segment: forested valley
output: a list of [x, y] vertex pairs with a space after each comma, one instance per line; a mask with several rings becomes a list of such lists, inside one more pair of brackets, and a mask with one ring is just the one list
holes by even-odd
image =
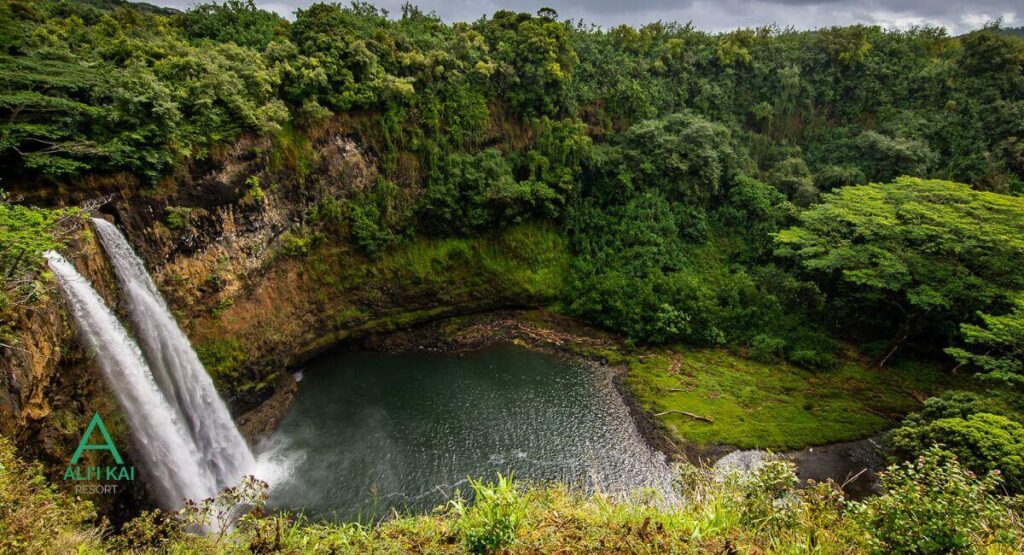
[[[800, 488], [784, 463], [768, 463], [746, 480], [723, 482], [686, 469], [683, 509], [613, 503], [554, 486], [475, 483], [476, 503], [455, 502], [440, 512], [363, 524], [323, 524], [281, 513], [249, 513], [229, 535], [192, 536], [186, 532], [199, 507], [182, 518], [150, 513], [106, 533], [90, 505], [45, 484], [43, 467], [27, 461], [16, 431], [0, 444], [3, 480], [0, 490], [0, 550], [80, 546], [88, 550], [306, 551], [521, 551], [690, 552], [728, 549], [759, 552], [1019, 552], [1024, 544], [1021, 505], [1024, 481], [1024, 36], [998, 22], [956, 37], [934, 26], [895, 30], [859, 25], [807, 31], [767, 26], [715, 34], [675, 22], [602, 28], [543, 9], [534, 14], [500, 11], [472, 22], [448, 23], [409, 4], [390, 14], [367, 3], [310, 5], [287, 20], [246, 0], [197, 5], [184, 12], [115, 0], [1, 0], [0, 7], [0, 346], [14, 358], [25, 340], [27, 316], [56, 294], [42, 252], [82, 246], [83, 221], [119, 195], [138, 197], [149, 210], [132, 224], [155, 245], [201, 243], [213, 201], [185, 185], [215, 171], [226, 176], [218, 203], [236, 206], [234, 214], [271, 213], [275, 202], [295, 207], [269, 237], [259, 271], [299, 267], [324, 285], [315, 295], [341, 328], [380, 323], [379, 300], [344, 306], [346, 292], [370, 283], [378, 297], [397, 289], [449, 292], [444, 302], [542, 310], [545, 322], [565, 318], [606, 334], [616, 347], [587, 353], [629, 365], [628, 385], [644, 410], [670, 415], [669, 439], [784, 450], [884, 434], [888, 470], [876, 495], [852, 502], [826, 482]], [[211, 330], [193, 341], [219, 389], [245, 399], [266, 398], [277, 375], [251, 365], [249, 346], [267, 336], [232, 336], [244, 289], [202, 275], [210, 300], [181, 302], [172, 308]], [[703, 363], [729, 369], [716, 385], [744, 403], [773, 404], [779, 432], [750, 431], [761, 423], [715, 415], [716, 399], [669, 401], [680, 372]], [[365, 163], [357, 187], [323, 161], [325, 146], [349, 145]], [[800, 417], [791, 416], [784, 401], [755, 392], [781, 372]], [[199, 247], [159, 247], [149, 262], [192, 254]], [[867, 410], [844, 416], [846, 398], [861, 398]], [[408, 323], [388, 304], [388, 330]], [[434, 305], [418, 304], [404, 312], [430, 315]], [[353, 270], [343, 278], [323, 277], [337, 266]], [[799, 434], [784, 426], [808, 418]], [[731, 394], [728, 380], [747, 380]]]

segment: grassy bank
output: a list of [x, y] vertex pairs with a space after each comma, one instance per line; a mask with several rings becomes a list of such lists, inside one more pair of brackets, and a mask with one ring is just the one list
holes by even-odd
[[[265, 515], [258, 509], [243, 518], [233, 530], [201, 537], [186, 532], [190, 524], [218, 522], [221, 516], [209, 501], [173, 514], [145, 513], [116, 533], [93, 524], [91, 504], [54, 491], [40, 475], [38, 467], [19, 461], [6, 440], [0, 440], [0, 458], [6, 478], [0, 482], [0, 550], [5, 552], [268, 553], [544, 553], [567, 552], [606, 553], [804, 553], [951, 552], [1019, 553], [1024, 541], [1017, 500], [998, 495], [998, 477], [981, 478], [963, 470], [955, 460], [933, 449], [914, 462], [892, 469], [882, 478], [884, 493], [860, 503], [845, 501], [834, 484], [821, 484], [805, 489], [795, 489], [796, 477], [787, 463], [769, 462], [751, 474], [718, 476], [694, 467], [680, 467], [679, 503], [671, 504], [652, 492], [626, 501], [573, 492], [560, 485], [525, 485], [500, 477], [492, 483], [472, 482], [473, 503], [457, 498], [427, 515], [398, 515], [379, 523], [315, 523], [290, 514]], [[231, 499], [261, 503], [266, 489], [253, 481], [228, 494]]]
[[957, 380], [932, 365], [909, 362], [902, 363], [893, 368], [879, 369], [862, 360], [848, 359], [831, 371], [809, 371], [784, 363], [760, 363], [720, 349], [698, 349], [679, 347], [637, 357], [631, 361], [627, 382], [643, 408], [653, 414], [682, 411], [711, 418], [711, 423], [678, 413], [669, 413], [657, 417], [674, 438], [699, 445], [726, 444], [744, 448], [790, 449], [863, 438], [892, 427], [901, 416], [920, 407], [921, 400], [952, 386]]

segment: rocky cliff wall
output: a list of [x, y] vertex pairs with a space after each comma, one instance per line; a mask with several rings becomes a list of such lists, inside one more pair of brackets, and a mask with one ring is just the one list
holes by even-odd
[[[350, 240], [343, 211], [329, 230], [316, 225], [313, 216], [325, 206], [336, 208], [377, 182], [375, 156], [361, 148], [358, 139], [342, 129], [329, 127], [290, 142], [247, 136], [155, 184], [144, 184], [129, 176], [105, 176], [15, 190], [29, 203], [46, 206], [67, 206], [101, 199], [97, 214], [118, 224], [144, 260], [237, 418], [257, 423], [262, 432], [274, 427], [268, 414], [281, 414], [277, 409], [241, 418], [269, 398], [288, 398], [287, 370], [351, 337], [413, 325], [446, 315], [547, 302], [565, 265], [564, 244], [552, 229], [523, 228], [475, 239], [417, 239], [376, 258], [367, 258]], [[22, 453], [43, 462], [52, 477], [63, 469], [93, 411], [112, 415], [115, 438], [127, 433], [97, 368], [77, 341], [73, 324], [52, 278], [41, 301], [18, 312], [15, 345], [0, 350], [0, 433], [15, 438]], [[64, 253], [116, 309], [119, 301], [113, 275], [88, 225], [83, 224]], [[138, 491], [119, 501], [100, 500], [100, 504], [127, 506], [140, 500]], [[402, 187], [414, 191], [418, 185], [412, 176]]]

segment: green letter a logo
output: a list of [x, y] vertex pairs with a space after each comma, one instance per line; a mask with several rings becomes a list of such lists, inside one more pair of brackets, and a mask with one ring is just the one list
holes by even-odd
[[[106, 450], [111, 452], [117, 464], [123, 464], [123, 461], [97, 411], [94, 415], [81, 439], [79, 444], [70, 462], [71, 466], [77, 464], [84, 450]], [[89, 444], [88, 441], [97, 426], [101, 434], [105, 443], [101, 444]]]

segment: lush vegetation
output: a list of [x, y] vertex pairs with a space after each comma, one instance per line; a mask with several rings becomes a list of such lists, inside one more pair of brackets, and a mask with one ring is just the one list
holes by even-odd
[[77, 227], [79, 210], [74, 209], [50, 210], [11, 203], [9, 195], [0, 190], [0, 277], [0, 333], [0, 346], [13, 343], [15, 313], [17, 308], [31, 303], [46, 293], [38, 278], [43, 252], [62, 247], [70, 234]]
[[[701, 349], [673, 348], [646, 353], [641, 357], [626, 357], [630, 367], [627, 383], [645, 411], [656, 414], [666, 433], [681, 443], [704, 447], [725, 444], [745, 449], [785, 450], [859, 439], [889, 429], [894, 417], [919, 408], [915, 395], [934, 394], [963, 383], [928, 366], [903, 360], [890, 369], [880, 371], [865, 360], [845, 359], [829, 372], [806, 370], [784, 362], [763, 362], [753, 361], [721, 349]], [[710, 418], [713, 422], [697, 419], [684, 413]]]
[[395, 517], [380, 523], [324, 524], [288, 514], [264, 515], [258, 506], [265, 500], [265, 485], [253, 480], [223, 494], [220, 501], [253, 503], [258, 508], [241, 519], [233, 530], [201, 536], [188, 533], [189, 525], [217, 526], [225, 521], [226, 512], [211, 500], [190, 505], [177, 514], [145, 513], [124, 526], [124, 533], [110, 536], [90, 525], [91, 504], [56, 492], [42, 477], [39, 468], [14, 458], [9, 442], [0, 441], [0, 459], [8, 478], [0, 482], [0, 545], [7, 551], [138, 552], [238, 553], [495, 552], [533, 553], [563, 551], [658, 553], [691, 553], [736, 550], [740, 552], [905, 553], [976, 552], [1016, 554], [1024, 545], [1024, 528], [1019, 515], [1019, 499], [999, 495], [1001, 480], [997, 474], [978, 476], [964, 469], [952, 454], [936, 449], [925, 450], [918, 459], [889, 469], [882, 479], [883, 492], [862, 502], [847, 502], [834, 483], [822, 483], [800, 490], [790, 464], [770, 460], [750, 474], [720, 473], [693, 467], [680, 467], [677, 504], [665, 505], [666, 500], [654, 493], [629, 500], [583, 495], [560, 486], [529, 486], [501, 476], [494, 482], [471, 482], [472, 505], [460, 496], [429, 515]]
[[[283, 184], [239, 174], [229, 184], [249, 206], [263, 206], [272, 193], [310, 201], [300, 221], [278, 238], [271, 264], [297, 260], [339, 297], [363, 283], [373, 294], [396, 282], [437, 296], [439, 306], [464, 294], [511, 293], [610, 330], [658, 355], [634, 361], [631, 385], [651, 411], [680, 410], [719, 418], [713, 433], [686, 416], [663, 418], [666, 428], [691, 441], [787, 447], [851, 438], [885, 429], [889, 414], [922, 408], [888, 438], [895, 459], [910, 462], [891, 471], [887, 494], [852, 507], [820, 487], [793, 493], [786, 479], [759, 493], [705, 483], [704, 503], [667, 513], [545, 490], [530, 492], [539, 508], [522, 509], [519, 489], [500, 483], [483, 508], [458, 506], [443, 515], [398, 520], [379, 528], [292, 527], [281, 517], [253, 521], [232, 542], [319, 542], [357, 550], [368, 542], [420, 541], [431, 548], [552, 550], [570, 537], [610, 551], [635, 538], [684, 551], [703, 542], [781, 550], [847, 544], [881, 552], [968, 550], [1004, 541], [1011, 553], [1021, 546], [1014, 499], [992, 494], [1024, 489], [1021, 389], [1024, 385], [1024, 48], [1019, 31], [993, 25], [956, 37], [931, 26], [895, 32], [861, 25], [806, 31], [768, 27], [714, 34], [672, 23], [602, 29], [562, 20], [549, 8], [535, 15], [501, 11], [473, 22], [447, 24], [409, 4], [393, 15], [365, 3], [310, 5], [289, 22], [244, 0], [198, 5], [182, 13], [108, 0], [0, 0], [0, 170], [4, 188], [42, 198], [86, 198], [98, 179], [117, 177], [147, 192], [161, 190], [182, 167], [217, 163], [219, 153], [247, 136], [267, 139], [273, 170], [295, 174]], [[39, 295], [40, 252], [63, 245], [73, 212], [12, 202], [6, 194], [0, 202], [0, 343], [14, 342], [17, 311]], [[329, 131], [353, 140], [374, 166], [372, 184], [357, 190], [322, 195], [331, 177], [313, 168], [308, 154]], [[207, 337], [199, 349], [222, 385], [238, 389], [267, 381], [238, 373], [248, 354], [233, 337]], [[185, 233], [198, 217], [187, 190], [162, 209], [162, 230]], [[324, 301], [338, 310], [339, 327], [402, 323], [402, 314], [375, 321], [358, 307]], [[918, 407], [908, 392], [938, 390], [952, 382], [982, 394], [951, 394]], [[766, 491], [785, 508], [763, 514]], [[937, 442], [960, 460], [927, 450]], [[958, 378], [935, 375], [934, 367], [949, 368]]]
[[13, 446], [7, 438], [0, 438], [0, 470], [4, 478], [0, 487], [0, 548], [5, 552], [43, 552], [49, 550], [56, 552], [74, 551], [81, 545], [95, 545], [101, 532], [91, 528], [95, 514], [91, 504], [76, 497], [60, 493], [48, 483], [40, 465], [24, 461], [15, 455]]
[[931, 445], [940, 444], [958, 456], [964, 466], [979, 474], [994, 472], [1002, 474], [1006, 491], [1013, 493], [1024, 491], [1024, 458], [1022, 454], [1024, 431], [1015, 412], [999, 399], [962, 391], [951, 391], [941, 396], [928, 399], [919, 412], [914, 413], [898, 428], [889, 435], [888, 442], [891, 453], [897, 459], [910, 457]]
[[[127, 171], [152, 184], [185, 159], [202, 159], [243, 133], [267, 134], [286, 144], [341, 114], [363, 122], [351, 128], [380, 165], [377, 183], [358, 195], [314, 207], [306, 224], [329, 234], [343, 232], [371, 257], [418, 236], [476, 235], [531, 219], [555, 220], [563, 227], [575, 260], [559, 295], [567, 311], [639, 342], [750, 346], [761, 358], [781, 357], [806, 368], [829, 369], [838, 363], [835, 336], [855, 340], [884, 361], [905, 344], [934, 354], [948, 348], [967, 365], [968, 327], [1007, 313], [1021, 284], [1016, 268], [1021, 258], [1021, 192], [1024, 181], [1024, 42], [995, 25], [955, 38], [936, 28], [891, 31], [861, 26], [810, 31], [747, 29], [717, 35], [669, 23], [603, 30], [560, 20], [551, 9], [534, 16], [503, 11], [471, 23], [447, 24], [408, 5], [393, 16], [368, 4], [313, 4], [288, 22], [243, 0], [203, 5], [178, 14], [105, 2], [7, 0], [0, 7], [0, 73], [9, 85], [0, 95], [0, 171], [20, 190], [58, 177], [75, 184], [90, 175]], [[265, 198], [258, 178], [244, 181], [250, 199]], [[183, 227], [182, 207], [168, 207], [168, 226]], [[287, 236], [283, 248], [303, 252], [302, 237]], [[901, 174], [931, 179], [926, 181], [895, 180]], [[851, 246], [821, 252], [835, 240]]]
[[[888, 184], [844, 188], [825, 195], [823, 201], [800, 214], [800, 225], [778, 233], [779, 253], [799, 259], [803, 267], [824, 276], [838, 311], [855, 306], [853, 312], [838, 312], [849, 326], [861, 325], [874, 329], [891, 329], [895, 339], [882, 355], [883, 363], [900, 343], [923, 332], [941, 344], [959, 337], [958, 323], [970, 321], [978, 311], [996, 304], [1008, 305], [1024, 286], [1024, 276], [1017, 270], [1024, 261], [1024, 244], [1019, 233], [1024, 216], [1024, 203], [1017, 197], [974, 191], [968, 186], [945, 182], [902, 178]], [[980, 341], [973, 326], [970, 341]]]

